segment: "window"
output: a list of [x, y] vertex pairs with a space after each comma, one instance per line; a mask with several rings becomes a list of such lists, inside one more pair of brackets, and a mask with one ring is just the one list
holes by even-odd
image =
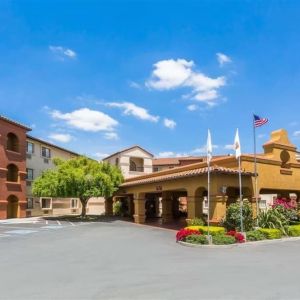
[[73, 209], [77, 209], [78, 207], [78, 199], [72, 198], [71, 201], [71, 208]]
[[7, 150], [13, 151], [15, 152], [19, 152], [19, 141], [17, 136], [13, 133], [8, 133], [7, 138]]
[[115, 165], [118, 166], [119, 166], [119, 158], [116, 158], [115, 161]]
[[51, 209], [52, 207], [52, 198], [41, 198], [41, 208], [44, 209]]
[[265, 200], [260, 200], [259, 203], [259, 207], [263, 209], [267, 207], [267, 201]]
[[46, 147], [42, 147], [42, 157], [47, 158], [51, 158], [51, 150], [50, 149]]
[[136, 163], [134, 161], [130, 160], [130, 171], [137, 171]]
[[208, 209], [208, 201], [207, 197], [204, 197], [203, 206], [203, 208]]
[[33, 205], [34, 201], [33, 203], [33, 198], [27, 198], [27, 209], [33, 209]]
[[30, 142], [27, 142], [27, 146], [26, 150], [27, 154], [33, 154], [34, 152], [34, 144]]
[[26, 169], [27, 175], [26, 179], [32, 181], [34, 178], [34, 170], [29, 168]]
[[159, 170], [159, 168], [157, 167], [153, 167], [153, 172], [158, 172]]
[[18, 168], [17, 166], [13, 164], [9, 164], [7, 167], [7, 181], [12, 182], [18, 182], [19, 180]]

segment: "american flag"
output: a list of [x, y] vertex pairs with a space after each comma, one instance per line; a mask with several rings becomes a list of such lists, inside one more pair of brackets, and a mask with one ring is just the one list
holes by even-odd
[[258, 127], [262, 126], [268, 122], [268, 119], [266, 118], [262, 118], [254, 114], [254, 126], [257, 127]]

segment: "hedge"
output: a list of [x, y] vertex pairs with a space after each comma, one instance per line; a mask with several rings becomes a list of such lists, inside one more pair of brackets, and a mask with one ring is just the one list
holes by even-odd
[[[213, 236], [217, 234], [225, 234], [226, 232], [224, 227], [214, 226], [210, 226], [209, 229], [209, 234]], [[208, 233], [208, 226], [189, 226], [184, 229], [198, 230], [203, 234], [207, 235]]]
[[252, 230], [254, 231], [250, 231], [246, 232], [246, 235], [247, 241], [258, 241], [266, 239], [265, 235], [261, 232], [258, 230]]
[[263, 233], [266, 238], [269, 239], [280, 239], [282, 237], [282, 233], [279, 229], [263, 228], [259, 228], [261, 229], [257, 229], [262, 233]]
[[208, 244], [208, 240], [206, 236], [202, 235], [190, 235], [186, 237], [185, 242], [193, 244]]
[[235, 237], [228, 235], [221, 234], [217, 234], [212, 236], [212, 240], [213, 244], [218, 245], [222, 245], [235, 244], [236, 242], [236, 241]]
[[288, 230], [287, 231], [289, 236], [295, 237], [300, 236], [300, 225], [290, 225], [292, 226], [288, 226]]

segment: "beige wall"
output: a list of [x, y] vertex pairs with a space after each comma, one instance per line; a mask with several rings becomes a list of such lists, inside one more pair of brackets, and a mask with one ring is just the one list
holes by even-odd
[[[115, 166], [118, 159], [119, 163], [118, 165], [122, 171], [123, 175], [125, 178], [129, 178], [146, 174], [149, 174], [153, 172], [152, 161], [152, 156], [144, 151], [143, 151], [139, 148], [137, 147], [132, 149], [118, 153], [117, 154], [112, 156], [107, 159], [102, 160]], [[134, 160], [136, 162], [138, 169], [137, 171], [130, 171], [130, 159]], [[142, 164], [138, 164], [140, 159], [142, 160]], [[139, 169], [139, 167], [143, 167], [143, 170]]]
[[[55, 168], [55, 165], [53, 163], [53, 158], [60, 158], [65, 160], [70, 159], [75, 157], [75, 154], [55, 147], [41, 142], [33, 139], [27, 138], [27, 141], [34, 144], [34, 153], [30, 154], [27, 154], [26, 165], [26, 169], [33, 169], [34, 179], [41, 175], [44, 170]], [[43, 209], [41, 203], [41, 198], [33, 197], [31, 191], [31, 187], [32, 181], [27, 180], [27, 189], [26, 196], [28, 201], [29, 197], [31, 200], [32, 198], [33, 208], [27, 208], [26, 212], [27, 216], [59, 215], [72, 214], [77, 214], [81, 213], [81, 206], [80, 201], [81, 200], [77, 199], [78, 206], [74, 209], [71, 205], [71, 198], [51, 198], [51, 208], [47, 209]], [[104, 198], [98, 197], [100, 198], [90, 198], [87, 208], [87, 213], [99, 215], [104, 213]], [[49, 148], [51, 152], [51, 158], [47, 159], [42, 156], [42, 146]]]

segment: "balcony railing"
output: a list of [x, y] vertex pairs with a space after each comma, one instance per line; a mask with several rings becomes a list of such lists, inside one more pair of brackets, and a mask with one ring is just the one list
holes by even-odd
[[129, 171], [134, 172], [144, 172], [144, 167], [142, 166], [140, 167], [133, 167], [135, 168], [131, 167], [130, 167]]

